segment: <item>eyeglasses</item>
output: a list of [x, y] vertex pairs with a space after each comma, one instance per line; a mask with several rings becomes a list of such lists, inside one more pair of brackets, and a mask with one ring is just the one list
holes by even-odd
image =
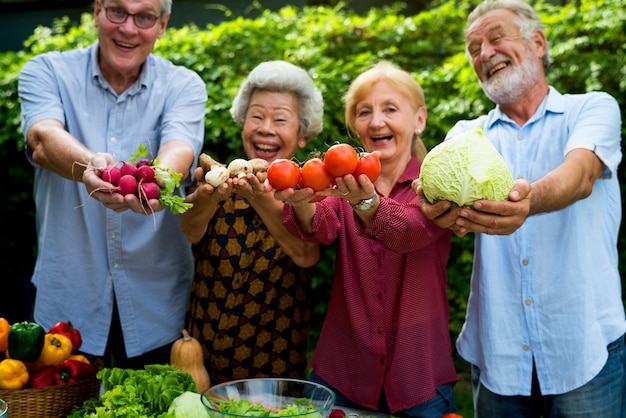
[[147, 29], [153, 27], [156, 22], [160, 16], [156, 16], [148, 13], [140, 12], [142, 13], [133, 14], [128, 12], [122, 8], [118, 7], [104, 7], [106, 17], [111, 23], [121, 24], [125, 23], [128, 17], [131, 16], [133, 17], [134, 23], [137, 27], [143, 29]]

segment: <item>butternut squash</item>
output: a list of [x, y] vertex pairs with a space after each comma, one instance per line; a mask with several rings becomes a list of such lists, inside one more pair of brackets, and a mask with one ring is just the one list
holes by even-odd
[[206, 391], [210, 386], [210, 378], [207, 370], [204, 364], [202, 347], [198, 340], [193, 337], [183, 328], [181, 338], [175, 341], [171, 348], [170, 363], [181, 370], [189, 373], [196, 384], [200, 393]]

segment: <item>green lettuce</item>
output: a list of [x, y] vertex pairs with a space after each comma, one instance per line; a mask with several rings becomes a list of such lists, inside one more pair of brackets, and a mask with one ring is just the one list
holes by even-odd
[[478, 125], [474, 130], [465, 132], [440, 143], [427, 154], [422, 163], [420, 177], [421, 184], [426, 198], [431, 203], [442, 200], [447, 200], [455, 203], [459, 206], [471, 206], [475, 200], [483, 199], [497, 201], [508, 200], [508, 195], [514, 184], [514, 178], [504, 159], [485, 135], [482, 126]]

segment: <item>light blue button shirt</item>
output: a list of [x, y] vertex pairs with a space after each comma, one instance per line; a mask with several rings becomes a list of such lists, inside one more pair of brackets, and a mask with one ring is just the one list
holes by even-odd
[[[179, 219], [166, 209], [151, 216], [143, 216], [130, 211], [119, 213], [106, 209], [98, 200], [90, 200], [83, 183], [69, 180], [35, 165], [34, 196], [37, 210], [38, 254], [32, 280], [37, 289], [34, 319], [47, 329], [56, 322], [69, 320], [82, 332], [84, 352], [96, 355], [103, 354], [107, 341], [115, 291], [128, 356], [132, 357], [178, 339], [182, 328], [193, 275], [193, 259], [190, 246], [181, 231]], [[24, 66], [19, 79], [19, 93], [22, 104], [22, 126], [24, 133], [38, 120], [52, 118], [61, 121], [69, 132], [91, 150], [110, 153], [120, 160], [130, 160], [140, 144], [144, 144], [156, 154], [160, 146], [171, 140], [183, 140], [191, 145], [197, 156], [203, 146], [204, 122], [207, 96], [204, 83], [197, 74], [153, 55], [149, 56], [136, 83], [118, 96], [104, 79], [97, 65], [97, 42], [90, 47], [61, 53], [51, 52], [35, 57]]]
[[457, 348], [462, 357], [480, 367], [482, 383], [490, 390], [501, 395], [530, 395], [533, 357], [536, 363], [539, 383], [543, 394], [560, 394], [582, 386], [599, 372], [607, 359], [607, 345], [626, 331], [618, 262], [617, 242], [621, 216], [621, 205], [617, 171], [622, 156], [620, 146], [620, 112], [617, 102], [605, 93], [562, 95], [552, 88], [533, 117], [521, 128], [497, 108], [474, 121], [461, 121], [449, 132], [448, 137], [482, 124], [487, 136], [503, 156], [515, 177], [536, 181], [560, 165], [569, 151], [578, 148], [593, 150], [606, 166], [605, 176], [595, 182], [592, 194], [562, 210], [531, 216], [519, 230], [508, 236], [476, 234], [474, 264], [466, 320], [457, 342]]

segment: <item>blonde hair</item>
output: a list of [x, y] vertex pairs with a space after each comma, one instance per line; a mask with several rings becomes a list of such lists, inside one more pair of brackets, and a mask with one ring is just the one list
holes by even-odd
[[[386, 81], [409, 97], [417, 110], [421, 107], [425, 107], [425, 99], [423, 91], [421, 87], [417, 82], [409, 73], [390, 62], [386, 61], [380, 61], [361, 74], [353, 81], [344, 97], [345, 111], [345, 120], [348, 130], [355, 133], [356, 111], [357, 104], [366, 96], [373, 85], [382, 80]], [[414, 135], [412, 143], [412, 155], [416, 157], [419, 161], [422, 161], [427, 151], [423, 142], [418, 135]]]

